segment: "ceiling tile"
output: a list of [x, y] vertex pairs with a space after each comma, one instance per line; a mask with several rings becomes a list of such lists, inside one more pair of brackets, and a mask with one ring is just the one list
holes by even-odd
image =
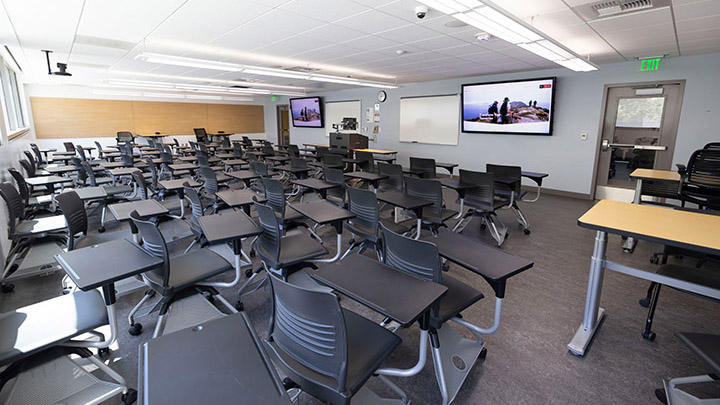
[[367, 10], [369, 11], [347, 17], [343, 19], [335, 21], [334, 24], [344, 27], [354, 29], [369, 34], [374, 34], [396, 28], [411, 25], [411, 24], [406, 21], [379, 11], [373, 10]]
[[327, 22], [331, 22], [337, 20], [345, 18], [349, 15], [359, 14], [371, 8], [362, 5], [350, 0], [335, 0], [327, 2], [314, 0], [296, 0], [288, 3], [281, 7], [284, 10], [308, 17]]

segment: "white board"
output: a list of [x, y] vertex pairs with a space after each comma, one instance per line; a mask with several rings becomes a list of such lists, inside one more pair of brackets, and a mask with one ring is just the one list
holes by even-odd
[[400, 118], [399, 141], [447, 145], [458, 145], [459, 113], [459, 96], [456, 94], [436, 96], [400, 98]]
[[325, 102], [325, 122], [326, 136], [336, 131], [332, 128], [332, 124], [337, 124], [341, 122], [344, 117], [349, 117], [356, 118], [359, 127], [361, 123], [361, 100], [354, 100], [350, 101], [345, 101]]

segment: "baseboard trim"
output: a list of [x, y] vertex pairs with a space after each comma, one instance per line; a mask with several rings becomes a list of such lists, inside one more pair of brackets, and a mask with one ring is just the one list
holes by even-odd
[[[589, 194], [553, 189], [543, 187], [541, 193], [541, 199], [543, 194], [547, 194], [578, 199], [585, 200], [591, 200], [591, 195]], [[532, 185], [524, 185], [521, 187], [531, 195], [524, 198], [533, 198], [532, 195], [534, 195], [537, 190], [537, 187]]]

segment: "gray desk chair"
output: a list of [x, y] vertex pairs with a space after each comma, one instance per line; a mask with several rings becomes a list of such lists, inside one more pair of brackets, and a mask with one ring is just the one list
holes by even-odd
[[517, 222], [523, 227], [524, 234], [528, 235], [532, 232], [529, 227], [529, 223], [519, 207], [517, 203], [526, 193], [522, 188], [522, 169], [518, 166], [514, 166], [486, 164], [486, 172], [494, 174], [496, 182], [496, 196], [504, 199], [508, 201], [504, 209], [509, 208], [513, 210], [517, 218]]
[[221, 185], [215, 172], [211, 167], [199, 167], [198, 170], [203, 181], [203, 184], [201, 196], [212, 203], [212, 214], [216, 213], [222, 204], [221, 200], [217, 197], [217, 193], [221, 187], [225, 185]]
[[686, 167], [681, 168], [681, 178], [679, 194], [684, 207], [686, 202], [697, 204], [701, 209], [709, 209], [720, 210], [720, 149], [703, 149], [694, 151], [691, 156]]
[[289, 144], [287, 148], [287, 152], [289, 157], [294, 158], [301, 158], [300, 153], [298, 145], [293, 144]]
[[[383, 262], [392, 268], [421, 279], [440, 283], [448, 288], [447, 293], [436, 306], [431, 309], [429, 322], [432, 347], [432, 353], [439, 385], [444, 404], [451, 403], [477, 359], [485, 356], [483, 339], [478, 332], [479, 328], [461, 319], [461, 312], [473, 305], [484, 297], [480, 291], [448, 275], [443, 273], [441, 259], [436, 245], [427, 241], [417, 240], [394, 233], [383, 226], [382, 230], [383, 250]], [[473, 335], [475, 339], [464, 338], [449, 325], [449, 321], [464, 327]], [[455, 367], [453, 359], [461, 359], [466, 367], [462, 368]]]
[[655, 392], [657, 398], [664, 404], [682, 404], [707, 405], [720, 403], [720, 398], [699, 398], [692, 394], [678, 387], [681, 385], [703, 383], [717, 382], [720, 371], [720, 335], [715, 334], [689, 333], [678, 333], [679, 339], [698, 357], [702, 360], [711, 371], [710, 374], [687, 377], [675, 378], [663, 381], [664, 389], [657, 389]]
[[479, 216], [481, 219], [481, 228], [490, 227], [490, 232], [493, 239], [497, 242], [497, 246], [501, 246], [507, 234], [507, 228], [496, 214], [496, 210], [506, 206], [507, 202], [495, 197], [495, 178], [492, 173], [488, 173], [459, 169], [459, 178], [461, 182], [476, 185], [476, 188], [466, 190], [464, 204], [468, 209], [452, 229], [455, 232], [461, 232], [470, 222], [474, 217]]
[[157, 305], [161, 309], [152, 338], [158, 337], [164, 326], [168, 310], [170, 306], [180, 292], [198, 285], [212, 285], [206, 280], [235, 268], [220, 255], [208, 249], [202, 249], [194, 250], [176, 257], [170, 257], [164, 237], [154, 222], [141, 219], [137, 211], [133, 211], [130, 216], [140, 232], [145, 251], [152, 255], [163, 259], [163, 265], [158, 270], [152, 270], [142, 274], [143, 280], [151, 289], [131, 311], [129, 316], [130, 326], [130, 334], [137, 335], [142, 331], [142, 325], [133, 321], [133, 315], [143, 306], [145, 302], [155, 294], [159, 294], [162, 298]]
[[116, 133], [116, 140], [118, 145], [122, 143], [133, 143], [134, 141], [134, 137], [132, 133], [133, 132], [125, 131], [120, 131]]
[[48, 191], [37, 193], [31, 193], [30, 188], [22, 174], [14, 168], [10, 167], [8, 171], [14, 179], [20, 194], [26, 206], [26, 211], [24, 214], [24, 218], [46, 208], [52, 204], [52, 195], [46, 193]]
[[35, 156], [35, 160], [38, 166], [38, 167], [42, 167], [46, 163], [44, 160], [41, 152], [38, 146], [34, 143], [30, 143], [30, 145], [31, 149]]
[[[353, 397], [364, 389], [366, 383], [400, 344], [402, 340], [393, 333], [365, 318], [341, 307], [336, 296], [323, 287], [302, 288], [283, 281], [275, 276], [270, 276], [273, 295], [273, 309], [269, 334], [265, 341], [266, 348], [278, 367], [305, 392], [326, 403], [349, 405]], [[383, 376], [377, 378], [402, 397], [401, 403], [408, 403], [405, 393]], [[377, 398], [381, 402], [390, 400]]]
[[205, 129], [206, 128], [195, 128], [193, 129], [196, 139], [197, 143], [202, 144], [208, 142], [208, 135]]
[[291, 157], [290, 164], [292, 168], [302, 170], [307, 170], [305, 171], [300, 171], [293, 173], [293, 176], [299, 179], [303, 179], [308, 177], [308, 173], [310, 169], [306, 160], [300, 157]]
[[358, 163], [357, 166], [361, 171], [370, 172], [375, 172], [375, 166], [374, 157], [373, 153], [364, 151], [355, 151], [355, 158], [362, 161], [362, 163]]
[[[238, 300], [235, 307], [239, 310], [243, 310], [244, 306], [242, 297], [255, 291], [263, 285], [267, 280], [267, 273], [273, 273], [281, 277], [286, 278], [292, 274], [304, 268], [318, 269], [311, 260], [328, 254], [328, 250], [320, 243], [304, 233], [295, 233], [287, 236], [281, 227], [281, 222], [272, 206], [255, 202], [254, 206], [258, 214], [258, 220], [263, 231], [253, 244], [253, 249], [261, 259], [262, 265], [255, 269], [238, 291]], [[261, 280], [255, 281], [264, 270], [266, 277]]]
[[328, 168], [342, 169], [345, 167], [345, 163], [343, 160], [343, 156], [335, 154], [328, 153], [322, 156], [322, 165], [323, 169]]
[[436, 178], [436, 168], [434, 159], [427, 158], [409, 157], [410, 169], [417, 172], [418, 177], [426, 179], [432, 178]]
[[27, 160], [33, 167], [35, 174], [44, 175], [48, 175], [49, 173], [45, 170], [44, 169], [40, 163], [30, 151], [25, 150], [23, 153], [27, 159]]
[[138, 194], [142, 200], [154, 199], [164, 207], [168, 209], [169, 212], [175, 212], [177, 215], [170, 215], [175, 218], [182, 219], [179, 215], [182, 210], [181, 205], [185, 202], [178, 199], [169, 199], [167, 200], [159, 198], [160, 197], [156, 190], [150, 187], [147, 183], [142, 172], [134, 172], [132, 176], [135, 183]]
[[[87, 162], [82, 162], [81, 164], [83, 169], [82, 171], [87, 177], [88, 184], [93, 187], [102, 185], [107, 195], [105, 198], [100, 201], [102, 209], [101, 214], [101, 224], [97, 231], [101, 233], [105, 231], [105, 217], [107, 206], [111, 204], [128, 200], [132, 197], [133, 188], [127, 185], [112, 185], [113, 180], [109, 178], [96, 178], [94, 173]], [[81, 171], [78, 171], [78, 175], [80, 175]]]
[[76, 152], [76, 149], [73, 143], [71, 142], [63, 142], [64, 147], [66, 152]]
[[194, 238], [190, 245], [186, 248], [185, 253], [189, 252], [196, 243], [202, 248], [204, 244], [204, 235], [199, 220], [205, 213], [205, 209], [202, 200], [196, 190], [193, 188], [187, 182], [183, 184], [185, 198], [188, 200], [191, 210], [191, 217], [189, 222], [191, 230], [194, 235]]
[[705, 149], [720, 150], [720, 142], [711, 142], [709, 143], [708, 143], [702, 148]]
[[387, 228], [394, 232], [402, 234], [409, 231], [411, 227], [393, 221], [385, 218], [380, 218], [377, 197], [374, 192], [346, 186], [348, 199], [348, 210], [355, 214], [355, 217], [345, 222], [344, 228], [351, 233], [353, 237], [350, 242], [350, 246], [343, 255], [340, 260], [349, 254], [353, 249], [358, 248], [358, 253], [361, 254], [368, 248], [375, 250], [379, 260], [382, 260], [382, 251], [380, 245], [380, 238], [379, 231], [381, 222]]
[[323, 170], [324, 181], [328, 183], [336, 185], [337, 187], [326, 190], [326, 200], [341, 207], [345, 207], [346, 203], [346, 195], [345, 191], [346, 179], [341, 169], [328, 167]]
[[[279, 225], [284, 234], [289, 229], [300, 226], [310, 229], [303, 215], [296, 211], [288, 207], [284, 186], [280, 180], [266, 177], [260, 178], [263, 185], [264, 196], [267, 200], [266, 205], [273, 209], [279, 221]], [[312, 234], [320, 240], [320, 238], [311, 231]]]
[[404, 187], [404, 178], [402, 166], [398, 164], [390, 164], [380, 162], [377, 164], [378, 174], [388, 176], [388, 178], [379, 181], [379, 191], [385, 191], [392, 190], [403, 191]]
[[407, 177], [405, 179], [406, 194], [408, 195], [433, 202], [433, 205], [424, 207], [422, 213], [422, 220], [423, 226], [429, 229], [433, 234], [437, 234], [437, 231], [440, 226], [447, 227], [445, 222], [457, 215], [457, 211], [444, 208], [442, 189], [440, 182], [434, 179], [430, 179]]

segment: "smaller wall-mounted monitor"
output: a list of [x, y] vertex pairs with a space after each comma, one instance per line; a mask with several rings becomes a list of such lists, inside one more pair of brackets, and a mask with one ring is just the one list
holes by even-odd
[[306, 98], [289, 99], [292, 116], [293, 127], [301, 127], [322, 128], [324, 125], [324, 120], [321, 99], [318, 97], [308, 97]]
[[552, 124], [555, 84], [556, 78], [550, 78], [534, 79], [462, 85], [462, 132], [513, 134], [552, 135]]

